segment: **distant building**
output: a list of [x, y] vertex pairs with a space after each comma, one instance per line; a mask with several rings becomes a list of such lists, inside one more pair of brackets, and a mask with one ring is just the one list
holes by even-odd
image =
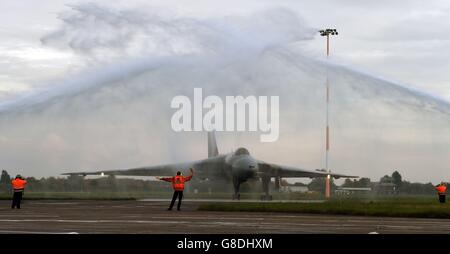
[[289, 185], [287, 186], [280, 186], [280, 191], [283, 192], [291, 193], [294, 192], [301, 193], [305, 193], [309, 191], [309, 190], [307, 186], [299, 186], [293, 185]]
[[377, 194], [382, 195], [394, 195], [398, 193], [398, 191], [396, 188], [395, 184], [391, 182], [379, 182], [377, 186]]
[[376, 193], [379, 195], [393, 195], [398, 194], [398, 190], [396, 185], [394, 182], [394, 178], [390, 176], [386, 175], [382, 177], [378, 183], [375, 183], [376, 189]]
[[368, 187], [339, 187], [335, 190], [335, 194], [338, 195], [353, 195], [366, 194], [371, 192], [372, 190], [372, 188]]

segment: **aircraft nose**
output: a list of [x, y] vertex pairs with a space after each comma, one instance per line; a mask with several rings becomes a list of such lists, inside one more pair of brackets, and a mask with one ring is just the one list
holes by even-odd
[[233, 165], [233, 170], [235, 174], [241, 176], [239, 177], [247, 178], [251, 177], [255, 175], [258, 167], [256, 162], [252, 160], [246, 159], [236, 161]]

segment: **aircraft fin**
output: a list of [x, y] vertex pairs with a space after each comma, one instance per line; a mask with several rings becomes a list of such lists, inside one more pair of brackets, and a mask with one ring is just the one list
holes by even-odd
[[210, 131], [209, 133], [208, 131], [208, 158], [214, 157], [219, 155], [214, 131]]

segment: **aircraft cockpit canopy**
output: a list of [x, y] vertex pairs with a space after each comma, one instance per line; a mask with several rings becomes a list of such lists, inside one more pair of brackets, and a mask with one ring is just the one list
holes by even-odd
[[241, 147], [242, 148], [238, 148], [235, 152], [235, 155], [249, 155], [249, 151], [245, 148]]

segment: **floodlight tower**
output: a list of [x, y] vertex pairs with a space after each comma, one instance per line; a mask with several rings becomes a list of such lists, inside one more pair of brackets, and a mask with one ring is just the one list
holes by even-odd
[[[330, 172], [328, 165], [328, 155], [330, 146], [329, 139], [329, 104], [330, 90], [328, 72], [328, 68], [327, 66], [326, 77], [326, 142], [325, 167], [327, 172]], [[329, 29], [321, 30], [319, 32], [321, 36], [326, 36], [327, 40], [327, 45], [326, 49], [327, 59], [329, 58], [330, 50], [329, 41], [330, 43], [330, 36], [333, 35], [338, 35], [338, 33], [336, 29]], [[325, 193], [325, 197], [328, 198], [331, 196], [331, 188], [330, 183], [331, 179], [330, 175], [327, 175], [326, 180]]]

